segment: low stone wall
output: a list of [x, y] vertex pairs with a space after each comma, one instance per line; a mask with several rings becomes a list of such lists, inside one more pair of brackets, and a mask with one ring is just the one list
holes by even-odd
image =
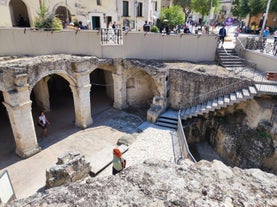
[[39, 31], [21, 28], [0, 28], [0, 32], [1, 36], [0, 41], [0, 56], [11, 55], [33, 55], [60, 54], [62, 53], [67, 54], [91, 55], [101, 58], [131, 58], [148, 59], [171, 60], [183, 60], [195, 62], [204, 61], [214, 61], [217, 44], [217, 39], [215, 35], [196, 35], [192, 34], [184, 35], [163, 35], [159, 33], [127, 32], [123, 34], [123, 44], [119, 45], [112, 44], [106, 45], [101, 45], [101, 39], [100, 32], [97, 31], [87, 30], [76, 31], [64, 30], [58, 32], [44, 31]]
[[85, 160], [84, 156], [79, 153], [75, 152], [69, 152], [59, 157], [58, 160], [57, 164], [49, 169], [46, 170], [46, 187], [49, 188], [71, 183], [86, 177], [88, 176], [91, 169], [90, 163]]

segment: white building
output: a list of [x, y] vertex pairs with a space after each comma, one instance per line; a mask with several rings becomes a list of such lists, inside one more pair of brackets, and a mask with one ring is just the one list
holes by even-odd
[[[134, 30], [137, 29], [141, 29], [144, 21], [153, 22], [159, 17], [159, 15], [161, 8], [161, 0], [83, 0], [74, 0], [76, 1], [68, 0], [45, 0], [46, 5], [49, 13], [55, 14], [58, 17], [63, 21], [71, 22], [72, 21], [81, 21], [90, 28], [93, 29], [105, 28], [109, 27], [110, 23], [115, 21], [120, 26], [124, 25]], [[40, 5], [44, 0], [0, 0], [0, 27], [26, 27], [33, 26], [34, 20], [37, 15], [37, 11], [39, 11]]]

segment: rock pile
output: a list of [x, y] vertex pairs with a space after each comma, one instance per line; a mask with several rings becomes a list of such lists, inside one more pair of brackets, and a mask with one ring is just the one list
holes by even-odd
[[16, 201], [8, 205], [13, 207], [22, 206], [83, 206], [111, 207], [118, 206], [156, 207], [169, 206], [190, 206], [201, 207], [205, 206], [218, 207], [258, 207], [274, 207], [277, 203], [277, 176], [272, 174], [263, 172], [258, 169], [253, 169], [243, 170], [237, 167], [233, 168], [228, 167], [219, 161], [207, 162], [209, 161], [201, 161], [197, 163], [193, 163], [188, 160], [183, 161], [180, 165], [176, 165], [170, 162], [158, 160], [147, 160], [140, 164], [134, 165], [125, 169], [123, 172], [115, 176], [88, 178], [84, 183], [73, 183], [66, 186], [62, 186], [49, 189], [44, 192], [36, 194], [26, 199]]
[[59, 157], [58, 156], [58, 161], [56, 165], [46, 170], [46, 188], [58, 186], [71, 183], [86, 177], [88, 176], [91, 169], [90, 163], [85, 160], [84, 156], [79, 153], [75, 152], [69, 152]]

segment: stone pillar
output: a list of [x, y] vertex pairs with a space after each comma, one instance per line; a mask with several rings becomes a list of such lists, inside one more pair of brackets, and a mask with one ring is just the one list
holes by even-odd
[[31, 156], [35, 154], [41, 150], [41, 149], [38, 145], [37, 141], [31, 109], [30, 93], [28, 89], [27, 80], [27, 75], [23, 74], [21, 75], [17, 75], [15, 81], [16, 89], [8, 92], [3, 92], [4, 98], [4, 104], [8, 112], [9, 118], [13, 132], [16, 145], [16, 153], [21, 157], [26, 158]]
[[127, 103], [126, 83], [126, 78], [123, 72], [123, 68], [121, 62], [121, 60], [115, 60], [116, 73], [112, 74], [113, 78], [114, 86], [114, 102], [113, 107], [118, 109], [122, 109], [127, 108]]
[[72, 90], [74, 102], [75, 116], [75, 125], [82, 128], [86, 128], [93, 123], [93, 121], [91, 115], [91, 111], [90, 92], [91, 86], [89, 76], [90, 75], [86, 72], [82, 72], [78, 73], [74, 73], [77, 80], [77, 86], [70, 85], [71, 90]]
[[37, 104], [41, 111], [42, 110], [46, 112], [49, 112], [50, 110], [50, 106], [49, 93], [47, 81], [49, 80], [49, 77], [46, 77], [42, 79], [34, 86], [36, 87], [33, 88], [36, 99]]
[[151, 122], [155, 123], [160, 115], [167, 109], [168, 105], [168, 99], [169, 87], [168, 78], [168, 74], [164, 74], [164, 76], [162, 77], [160, 77], [160, 84], [158, 84], [162, 87], [158, 87], [159, 93], [160, 94], [155, 95], [152, 103], [150, 109], [148, 109], [147, 114], [147, 120]]

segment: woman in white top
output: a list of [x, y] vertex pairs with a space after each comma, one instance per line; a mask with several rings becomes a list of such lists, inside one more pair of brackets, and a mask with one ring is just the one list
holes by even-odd
[[42, 137], [46, 137], [47, 135], [47, 125], [50, 124], [50, 123], [46, 117], [44, 112], [42, 111], [41, 110], [38, 120], [38, 125], [43, 128], [43, 130]]

